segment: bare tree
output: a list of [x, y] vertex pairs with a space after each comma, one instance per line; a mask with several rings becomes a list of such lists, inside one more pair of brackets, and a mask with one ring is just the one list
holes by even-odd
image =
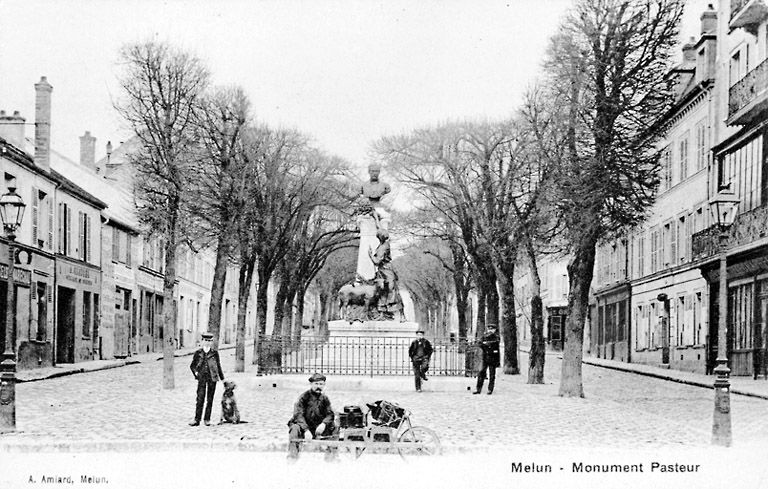
[[564, 225], [564, 238], [571, 256], [568, 267], [569, 281], [568, 312], [559, 395], [584, 397], [581, 368], [584, 323], [587, 313], [589, 289], [593, 276], [596, 244], [616, 231], [640, 222], [653, 201], [658, 180], [658, 159], [653, 147], [657, 136], [648, 130], [652, 124], [669, 106], [671, 99], [665, 80], [684, 5], [683, 0], [580, 0], [552, 41], [547, 66], [552, 100], [557, 103], [550, 107], [563, 127], [554, 131], [563, 138], [564, 152], [555, 154], [559, 171], [556, 177], [558, 209]]
[[164, 245], [163, 318], [163, 388], [174, 389], [174, 360], [176, 312], [174, 305], [174, 284], [176, 280], [176, 265], [177, 247], [185, 229], [191, 228], [189, 202], [193, 196], [190, 190], [195, 185], [193, 180], [197, 174], [194, 135], [194, 126], [199, 110], [200, 99], [208, 85], [209, 72], [196, 57], [161, 43], [148, 42], [124, 46], [119, 55], [124, 71], [120, 79], [122, 97], [114, 106], [130, 125], [141, 146], [130, 158], [135, 177], [134, 186], [139, 218], [146, 228], [149, 235], [159, 237]]
[[[201, 162], [196, 199], [192, 199], [193, 211], [216, 251], [216, 258], [211, 289], [208, 320], [208, 331], [214, 334], [214, 342], [218, 346], [226, 273], [229, 265], [235, 227], [238, 190], [242, 190], [241, 174], [242, 166], [238, 160], [242, 158], [243, 145], [241, 139], [249, 118], [250, 102], [241, 87], [217, 87], [204, 97], [196, 128], [200, 144]], [[236, 338], [236, 356], [244, 355], [245, 332], [238, 331]]]

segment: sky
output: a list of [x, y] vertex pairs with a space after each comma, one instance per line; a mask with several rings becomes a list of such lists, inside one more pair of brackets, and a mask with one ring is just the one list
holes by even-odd
[[[0, 21], [0, 108], [12, 113], [16, 109], [26, 118], [28, 138], [34, 135], [34, 84], [44, 75], [52, 86], [52, 148], [75, 160], [79, 159], [79, 137], [87, 130], [97, 138], [97, 159], [104, 156], [107, 140], [115, 145], [131, 136], [129, 130], [113, 109], [113, 101], [119, 98], [119, 48], [128, 43], [150, 40], [166, 41], [199, 57], [210, 67], [216, 85], [241, 85], [252, 100], [254, 118], [269, 125], [294, 128], [313, 137], [318, 147], [362, 167], [369, 163], [369, 144], [381, 136], [453, 120], [501, 119], [512, 114], [539, 73], [548, 40], [571, 4], [570, 0], [403, 1], [283, 0], [258, 1], [102, 0], [3, 0]], [[698, 18], [708, 0], [690, 0], [682, 36], [698, 35]]]

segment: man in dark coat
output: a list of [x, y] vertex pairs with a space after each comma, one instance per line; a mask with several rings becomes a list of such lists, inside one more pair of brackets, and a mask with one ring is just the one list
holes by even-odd
[[424, 331], [420, 329], [416, 332], [417, 338], [411, 344], [409, 348], [409, 356], [412, 362], [415, 382], [415, 387], [417, 392], [422, 392], [421, 384], [422, 380], [427, 380], [426, 373], [429, 367], [430, 358], [433, 351], [432, 347], [429, 341], [424, 338]]
[[189, 426], [199, 426], [205, 402], [205, 412], [203, 419], [205, 425], [209, 427], [216, 382], [224, 380], [224, 375], [221, 367], [219, 354], [216, 350], [212, 348], [213, 334], [207, 332], [202, 334], [202, 347], [195, 352], [191, 363], [190, 368], [197, 382], [196, 404], [195, 417]]
[[494, 324], [489, 324], [486, 328], [486, 332], [482, 337], [479, 345], [482, 351], [482, 364], [477, 379], [477, 386], [473, 394], [480, 394], [486, 377], [486, 370], [488, 371], [489, 381], [487, 394], [491, 395], [494, 391], [496, 368], [500, 366], [500, 340]]
[[[311, 384], [311, 388], [300, 395], [294, 406], [293, 415], [288, 422], [289, 430], [289, 451], [288, 458], [297, 459], [299, 455], [300, 444], [297, 440], [303, 438], [308, 440], [322, 436], [331, 436], [337, 434], [337, 429], [334, 423], [335, 416], [329, 398], [323, 394], [327, 377], [316, 372], [308, 379]], [[336, 454], [336, 450], [329, 450], [326, 456], [332, 459]]]

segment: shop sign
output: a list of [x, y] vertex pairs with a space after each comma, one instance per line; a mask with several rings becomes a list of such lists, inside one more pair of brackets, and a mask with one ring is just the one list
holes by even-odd
[[[14, 280], [16, 283], [31, 284], [31, 271], [14, 267]], [[8, 264], [0, 264], [0, 279], [7, 280], [8, 276]]]
[[58, 263], [58, 278], [59, 280], [90, 287], [98, 286], [100, 273], [98, 270], [95, 270], [85, 267], [67, 263]]

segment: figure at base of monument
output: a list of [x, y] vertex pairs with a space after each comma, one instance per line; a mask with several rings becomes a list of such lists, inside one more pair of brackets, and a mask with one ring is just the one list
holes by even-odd
[[378, 292], [376, 309], [383, 320], [394, 320], [396, 312], [402, 314], [403, 307], [402, 300], [399, 294], [398, 287], [398, 278], [396, 273], [391, 266], [391, 249], [389, 241], [389, 232], [385, 229], [379, 229], [376, 236], [379, 240], [379, 244], [375, 251], [369, 248], [369, 255], [376, 269], [374, 280]]

